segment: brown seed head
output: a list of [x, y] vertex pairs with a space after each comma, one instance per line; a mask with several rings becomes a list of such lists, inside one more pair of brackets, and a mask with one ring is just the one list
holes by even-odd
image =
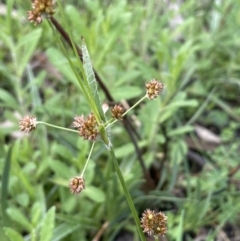
[[156, 213], [155, 212], [148, 209], [143, 213], [143, 216], [141, 220], [141, 225], [143, 228], [143, 232], [145, 232], [149, 234], [149, 235], [158, 236], [164, 236], [167, 232], [167, 216], [163, 213], [162, 212]]
[[79, 135], [83, 137], [86, 140], [90, 140], [94, 141], [97, 139], [99, 132], [97, 122], [95, 117], [92, 113], [84, 119], [84, 116], [77, 116], [75, 117], [73, 122], [73, 126], [78, 129], [79, 133]]
[[21, 121], [19, 121], [19, 124], [20, 130], [26, 133], [32, 132], [31, 131], [36, 129], [37, 121], [36, 117], [35, 116], [31, 116], [27, 115], [26, 116], [25, 115]]
[[32, 10], [27, 12], [29, 22], [34, 22], [35, 26], [36, 25], [40, 24], [42, 21], [44, 16], [47, 17], [48, 17], [54, 14], [55, 12], [54, 6], [56, 1], [54, 0], [34, 0], [32, 4]]
[[152, 80], [148, 83], [146, 83], [146, 85], [147, 97], [151, 100], [157, 97], [163, 89], [164, 86], [165, 85], [160, 82], [154, 79]]
[[111, 109], [112, 115], [112, 117], [116, 119], [121, 120], [123, 119], [122, 116], [125, 110], [124, 109], [122, 105], [118, 104], [116, 105]]
[[84, 123], [84, 116], [82, 115], [80, 116], [78, 116], [74, 117], [73, 126], [75, 128], [79, 129]]
[[69, 186], [71, 193], [77, 194], [81, 192], [84, 188], [85, 190], [85, 182], [83, 178], [84, 177], [75, 177], [71, 179], [69, 183]]
[[28, 11], [27, 13], [28, 19], [30, 22], [34, 22], [36, 26], [37, 25], [40, 24], [42, 22], [43, 18], [40, 12], [36, 11], [33, 9], [32, 11]]

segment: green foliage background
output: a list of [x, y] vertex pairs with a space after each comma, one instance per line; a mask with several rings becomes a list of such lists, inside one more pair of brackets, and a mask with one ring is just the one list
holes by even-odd
[[[153, 78], [160, 79], [166, 86], [160, 98], [154, 101], [146, 101], [129, 114], [133, 116], [140, 138], [138, 144], [141, 148], [145, 164], [148, 168], [156, 167], [158, 179], [155, 190], [151, 190], [147, 193], [142, 189], [143, 175], [134, 147], [126, 131], [120, 123], [112, 127], [111, 136], [126, 181], [140, 216], [146, 208], [164, 211], [168, 218], [168, 240], [191, 240], [203, 234], [206, 240], [213, 240], [220, 237], [223, 233], [233, 240], [239, 226], [239, 212], [240, 208], [239, 191], [239, 173], [229, 174], [239, 166], [240, 100], [240, 2], [232, 0], [209, 0], [201, 1], [187, 0], [180, 4], [174, 1], [103, 1], [84, 0], [86, 1], [64, 1], [64, 8], [68, 23], [76, 43], [80, 43], [83, 35], [88, 47], [94, 67], [103, 80], [116, 101], [126, 100], [130, 106], [145, 94], [145, 83]], [[0, 16], [0, 123], [1, 224], [0, 235], [2, 240], [26, 241], [91, 240], [106, 221], [109, 226], [104, 232], [101, 240], [115, 240], [126, 232], [132, 233], [134, 240], [138, 240], [136, 231], [129, 209], [108, 155], [101, 143], [97, 144], [85, 174], [86, 190], [77, 196], [70, 194], [67, 184], [70, 178], [79, 174], [84, 166], [90, 147], [88, 142], [84, 141], [76, 135], [39, 126], [36, 131], [27, 136], [18, 131], [18, 120], [25, 114], [36, 115], [38, 119], [65, 127], [71, 127], [74, 115], [89, 114], [89, 108], [67, 61], [57, 45], [55, 37], [46, 20], [36, 28], [26, 21], [26, 11], [31, 8], [30, 1], [12, 0], [2, 5], [6, 11]], [[211, 148], [203, 148], [195, 133], [195, 123], [214, 130], [222, 140], [221, 144]], [[190, 137], [198, 148], [201, 157], [205, 158], [206, 164], [194, 172], [188, 159], [189, 146], [185, 138]], [[107, 102], [103, 92], [99, 90], [102, 101]], [[55, 17], [62, 23], [61, 16], [57, 10]], [[69, 56], [75, 61], [73, 52], [69, 49]], [[173, 4], [180, 7], [174, 10]]]

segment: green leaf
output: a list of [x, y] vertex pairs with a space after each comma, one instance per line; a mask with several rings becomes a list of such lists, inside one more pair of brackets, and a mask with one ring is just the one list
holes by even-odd
[[176, 100], [176, 102], [174, 102], [166, 106], [162, 109], [160, 110], [161, 112], [159, 119], [159, 122], [162, 123], [174, 115], [174, 114], [178, 109], [180, 107], [196, 107], [198, 104], [197, 100], [193, 100], [195, 99], [191, 100]]
[[11, 228], [7, 227], [5, 227], [4, 230], [5, 233], [8, 238], [12, 241], [24, 241], [24, 240], [20, 234]]
[[31, 232], [32, 228], [32, 225], [31, 224], [27, 219], [19, 210], [20, 209], [15, 208], [11, 207], [13, 208], [8, 208], [7, 211], [8, 214], [11, 219], [30, 232]]
[[[27, 174], [26, 175], [20, 166], [18, 162], [17, 164], [17, 157], [15, 156], [13, 156], [14, 164], [12, 169], [14, 173], [19, 180], [23, 185], [28, 192], [28, 193], [32, 199], [34, 197], [35, 193], [34, 187], [33, 187]], [[16, 148], [14, 152], [14, 155], [17, 155], [18, 151], [20, 147], [18, 146], [16, 146]]]
[[115, 154], [117, 158], [123, 158], [123, 157], [128, 155], [134, 152], [134, 145], [133, 147], [132, 143], [128, 143], [123, 145], [122, 145], [119, 147], [115, 148]]
[[61, 162], [57, 160], [52, 160], [48, 163], [50, 163], [50, 166], [52, 170], [56, 173], [58, 177], [63, 177], [61, 178], [70, 179], [68, 178], [74, 175], [74, 174], [73, 170], [68, 167], [70, 166], [68, 166], [62, 162]]
[[0, 30], [0, 38], [3, 43], [8, 47], [11, 52], [15, 51], [14, 50], [14, 44], [12, 40], [11, 36], [3, 31], [3, 28], [1, 32]]
[[98, 203], [101, 203], [105, 201], [106, 197], [105, 198], [105, 193], [100, 189], [93, 186], [87, 186], [85, 190], [84, 191], [84, 195], [85, 195], [92, 200]]
[[41, 229], [40, 236], [40, 241], [50, 241], [52, 236], [54, 227], [55, 213], [55, 207], [52, 207], [47, 213], [45, 217], [44, 218], [43, 225]]
[[182, 126], [173, 130], [170, 131], [166, 134], [169, 136], [175, 136], [180, 135], [190, 132], [192, 132], [194, 129], [195, 128], [189, 125], [185, 125], [187, 126]]
[[9, 239], [6, 235], [3, 227], [2, 228], [0, 224], [0, 233], [1, 241], [9, 241]]
[[137, 86], [119, 86], [121, 87], [117, 87], [117, 89], [114, 89], [113, 92], [114, 99], [117, 101], [119, 101], [123, 99], [129, 99], [137, 97], [143, 94], [143, 89]]
[[30, 204], [29, 203], [30, 199], [28, 194], [26, 193], [21, 193], [16, 196], [16, 200], [21, 206], [26, 207]]
[[17, 70], [18, 72], [18, 76], [21, 77], [25, 68], [31, 57], [36, 48], [38, 42], [41, 36], [42, 30], [43, 29], [39, 28], [35, 30], [32, 30], [29, 34], [23, 35], [23, 36], [18, 43], [16, 49], [17, 54], [16, 55], [18, 60], [17, 62], [18, 66]]
[[226, 103], [226, 102], [215, 96], [211, 96], [211, 100], [223, 110], [230, 116], [234, 119], [239, 122], [240, 120], [240, 116], [236, 114], [232, 107], [230, 107], [230, 105]]
[[174, 102], [165, 107], [165, 108], [170, 109], [168, 108], [183, 107], [197, 107], [198, 105], [198, 101], [194, 99], [190, 100], [176, 100], [176, 102]]
[[191, 124], [195, 122], [201, 115], [205, 109], [206, 109], [209, 102], [213, 94], [215, 93], [216, 89], [217, 88], [213, 88], [212, 90], [205, 100], [204, 103], [201, 104], [201, 105], [195, 113], [187, 123], [187, 124]]
[[12, 25], [13, 19], [12, 14], [14, 2], [14, 0], [9, 0], [5, 3], [7, 3], [7, 28], [11, 33], [12, 29]]
[[38, 225], [40, 218], [42, 212], [41, 205], [38, 201], [36, 204], [35, 202], [33, 206], [32, 204], [31, 213], [31, 222], [34, 226], [35, 228]]
[[19, 110], [19, 105], [14, 97], [8, 92], [2, 89], [0, 89], [0, 101], [1, 99], [3, 103], [0, 104], [3, 106], [5, 106], [11, 108], [15, 110]]
[[49, 48], [46, 53], [50, 61], [58, 70], [64, 77], [63, 79], [66, 79], [72, 83], [76, 86], [79, 87], [78, 81], [76, 77], [76, 76], [72, 70], [68, 61], [65, 57], [61, 52], [54, 48]]
[[181, 213], [180, 221], [179, 223], [178, 230], [178, 234], [176, 235], [177, 239], [177, 241], [181, 241], [182, 239], [183, 234], [184, 230], [183, 232], [184, 228], [184, 220], [185, 210], [182, 210]]
[[72, 233], [77, 229], [79, 229], [80, 225], [79, 223], [74, 223], [76, 224], [70, 223], [64, 223], [58, 226], [58, 227], [54, 229], [53, 235], [51, 241], [55, 241], [64, 240], [62, 239], [68, 235], [68, 234]]
[[201, 210], [201, 213], [197, 214], [199, 215], [195, 215], [198, 217], [198, 221], [199, 223], [202, 219], [203, 221], [204, 216], [208, 214], [207, 213], [209, 210], [211, 203], [212, 194], [211, 189], [208, 194], [207, 198], [206, 198], [200, 203], [202, 204], [199, 210]]
[[181, 47], [178, 51], [177, 54], [171, 63], [171, 73], [173, 77], [174, 82], [173, 82], [175, 86], [173, 87], [176, 87], [176, 81], [178, 78], [180, 74], [183, 69], [184, 65], [189, 57], [190, 57], [194, 50], [195, 49], [191, 47], [192, 43], [191, 39], [190, 41], [188, 41], [183, 45]]
[[75, 223], [81, 224], [82, 227], [85, 227], [92, 230], [95, 229], [99, 228], [99, 224], [98, 220], [94, 219], [90, 217], [87, 217], [83, 215], [77, 215], [79, 214], [74, 215], [70, 214], [57, 214], [55, 218], [61, 221], [65, 221], [63, 222], [68, 223], [77, 224]]
[[91, 105], [91, 103], [89, 103], [91, 107], [93, 112], [94, 112], [95, 108], [97, 108], [97, 113], [94, 113], [97, 119], [98, 116], [103, 122], [105, 119], [105, 117], [102, 109], [102, 105], [99, 97], [95, 75], [93, 69], [87, 47], [84, 42], [83, 40], [82, 43], [82, 50], [83, 66], [86, 77], [88, 84], [88, 89], [87, 93], [89, 96], [89, 98], [91, 101], [93, 96], [94, 100]]
[[6, 225], [7, 225], [8, 218], [7, 217], [6, 211], [8, 204], [7, 205], [8, 187], [9, 177], [11, 165], [11, 161], [12, 147], [10, 147], [8, 151], [7, 156], [5, 162], [3, 173], [2, 182], [1, 202], [1, 211], [3, 220], [3, 224]]
[[[118, 158], [122, 158], [130, 154], [135, 152], [135, 151], [134, 147], [132, 143], [128, 143], [126, 144], [116, 148], [115, 153], [116, 157]], [[146, 140], [142, 140], [142, 141], [138, 143], [139, 147], [141, 147], [141, 148], [146, 146], [147, 145], [147, 141]]]

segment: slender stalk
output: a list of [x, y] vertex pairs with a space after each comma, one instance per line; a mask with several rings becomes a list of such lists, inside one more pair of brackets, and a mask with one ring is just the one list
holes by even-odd
[[144, 96], [138, 101], [130, 108], [121, 116], [123, 117], [124, 116], [130, 111], [143, 101], [146, 97], [147, 99], [147, 95]]
[[140, 221], [136, 210], [134, 204], [127, 187], [122, 174], [121, 170], [120, 170], [118, 162], [115, 155], [113, 147], [111, 146], [109, 150], [109, 151], [111, 155], [114, 166], [120, 182], [127, 200], [128, 203], [133, 216], [136, 224], [137, 228], [141, 241], [146, 241], [146, 239], [142, 231]]
[[50, 124], [46, 122], [40, 121], [35, 122], [38, 124], [41, 124], [51, 127], [58, 129], [62, 129], [61, 130], [72, 132], [77, 133], [79, 132], [76, 130], [71, 129], [62, 127], [61, 126], [57, 126], [52, 124]]
[[[122, 117], [123, 117], [134, 108], [139, 104], [146, 98], [147, 98], [147, 95], [146, 95], [143, 97], [138, 101], [131, 107], [125, 112], [123, 113]], [[106, 128], [110, 127], [112, 125], [118, 121], [119, 120], [114, 120], [114, 121], [107, 125]]]
[[91, 156], [95, 143], [94, 141], [93, 143], [89, 153], [87, 160], [84, 167], [80, 176], [83, 177], [85, 171]]

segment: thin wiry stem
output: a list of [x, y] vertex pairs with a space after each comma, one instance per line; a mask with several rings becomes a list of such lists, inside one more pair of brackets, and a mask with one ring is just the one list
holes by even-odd
[[91, 156], [95, 143], [94, 141], [93, 143], [90, 150], [87, 160], [82, 171], [82, 172], [80, 176], [83, 177], [85, 171]]
[[138, 215], [134, 204], [132, 199], [125, 182], [121, 171], [117, 160], [115, 154], [113, 147], [111, 146], [109, 150], [110, 154], [111, 154], [112, 160], [113, 163], [117, 174], [122, 187], [126, 198], [131, 211], [135, 221], [137, 228], [141, 241], [146, 241], [146, 239], [143, 233]]
[[[146, 98], [147, 98], [147, 95], [146, 95], [143, 97], [138, 101], [130, 108], [124, 113], [123, 113], [122, 117], [123, 117], [134, 108], [139, 104]], [[119, 120], [114, 120], [114, 121], [107, 125], [106, 128], [110, 127], [112, 125], [118, 121]]]
[[36, 124], [41, 124], [51, 127], [58, 129], [60, 129], [66, 131], [77, 133], [79, 132], [76, 130], [71, 129], [62, 127], [60, 126], [55, 125], [45, 122], [41, 121], [37, 121]]

